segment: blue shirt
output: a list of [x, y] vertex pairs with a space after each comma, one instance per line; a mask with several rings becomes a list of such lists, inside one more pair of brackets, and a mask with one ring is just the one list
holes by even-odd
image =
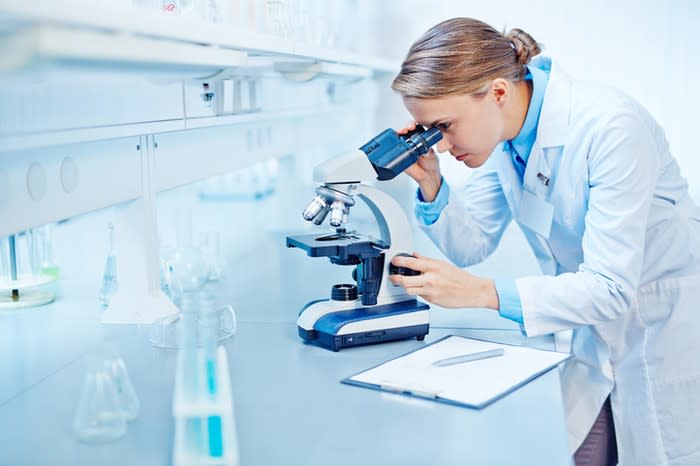
[[[527, 66], [528, 72], [524, 80], [533, 80], [533, 90], [527, 113], [521, 129], [514, 139], [504, 142], [504, 150], [510, 152], [514, 166], [522, 181], [527, 163], [536, 137], [539, 118], [549, 77], [549, 70]], [[495, 279], [495, 285], [499, 300], [499, 314], [522, 325], [523, 321], [521, 303], [514, 279]], [[433, 202], [425, 202], [419, 189], [417, 193], [417, 201], [415, 211], [418, 219], [426, 225], [432, 224], [437, 221], [449, 198], [449, 186], [443, 179], [437, 195]]]

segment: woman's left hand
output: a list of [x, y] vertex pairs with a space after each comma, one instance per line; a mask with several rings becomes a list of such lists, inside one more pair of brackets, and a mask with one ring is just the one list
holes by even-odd
[[400, 275], [390, 275], [391, 282], [406, 289], [407, 294], [421, 297], [432, 304], [448, 308], [455, 308], [478, 307], [495, 309], [499, 308], [498, 298], [493, 280], [475, 276], [445, 261], [429, 258], [414, 252], [413, 257], [397, 255], [392, 260], [392, 265], [409, 268], [422, 273], [414, 276]]

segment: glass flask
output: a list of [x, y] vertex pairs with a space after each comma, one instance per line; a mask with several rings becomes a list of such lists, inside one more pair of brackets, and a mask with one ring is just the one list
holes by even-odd
[[138, 417], [140, 410], [140, 403], [130, 378], [125, 364], [122, 358], [116, 355], [112, 355], [104, 360], [104, 369], [111, 378], [113, 382], [116, 394], [118, 406], [124, 413], [127, 421], [132, 421]]
[[73, 430], [79, 440], [89, 443], [103, 443], [115, 440], [123, 436], [127, 430], [127, 420], [125, 411], [120, 407], [119, 395], [113, 378], [101, 362], [92, 361], [84, 380], [80, 398], [73, 422]]

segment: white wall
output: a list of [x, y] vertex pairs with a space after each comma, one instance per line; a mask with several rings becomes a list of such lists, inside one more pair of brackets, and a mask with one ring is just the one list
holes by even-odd
[[[381, 3], [375, 28], [379, 34], [376, 52], [401, 59], [415, 39], [437, 22], [456, 16], [469, 16], [485, 21], [500, 30], [518, 27], [528, 32], [544, 46], [544, 52], [560, 62], [569, 73], [591, 80], [606, 82], [623, 90], [645, 105], [665, 129], [673, 152], [689, 182], [691, 196], [700, 203], [700, 163], [693, 146], [693, 136], [697, 133], [695, 113], [700, 103], [700, 87], [694, 83], [700, 73], [700, 53], [697, 47], [697, 31], [700, 27], [700, 3], [693, 0], [619, 2], [600, 0], [579, 1], [563, 0], [506, 1], [497, 3], [451, 0], [427, 4], [417, 0], [392, 0]], [[390, 126], [397, 126], [409, 118], [400, 105], [400, 100], [389, 92], [383, 98], [381, 121]]]

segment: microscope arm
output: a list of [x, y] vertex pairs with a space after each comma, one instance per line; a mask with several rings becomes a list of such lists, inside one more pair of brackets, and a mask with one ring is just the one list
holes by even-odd
[[389, 263], [394, 256], [400, 253], [413, 253], [413, 233], [405, 213], [397, 201], [383, 191], [368, 185], [360, 184], [357, 188], [356, 193], [360, 199], [368, 205], [378, 224], [382, 242], [391, 246], [384, 252], [385, 260], [381, 283], [377, 298], [381, 300], [391, 297], [399, 297], [403, 299], [407, 296], [403, 288], [393, 285], [389, 280]]
[[[378, 174], [367, 156], [362, 150], [357, 150], [331, 158], [318, 165], [314, 171], [314, 180], [321, 183], [331, 190], [341, 197], [357, 196], [368, 205], [378, 225], [381, 241], [390, 247], [384, 251], [384, 263], [381, 282], [377, 298], [387, 298], [393, 301], [395, 297], [406, 297], [404, 289], [394, 285], [388, 280], [390, 260], [398, 253], [413, 253], [413, 233], [407, 217], [403, 210], [396, 200], [381, 190], [363, 183], [361, 181], [376, 179]], [[315, 215], [314, 210], [307, 218], [305, 210], [305, 218], [310, 221]], [[321, 212], [319, 224], [323, 219], [326, 213]], [[333, 212], [330, 218], [340, 218], [339, 213], [334, 217]], [[322, 194], [328, 195], [329, 191]]]

